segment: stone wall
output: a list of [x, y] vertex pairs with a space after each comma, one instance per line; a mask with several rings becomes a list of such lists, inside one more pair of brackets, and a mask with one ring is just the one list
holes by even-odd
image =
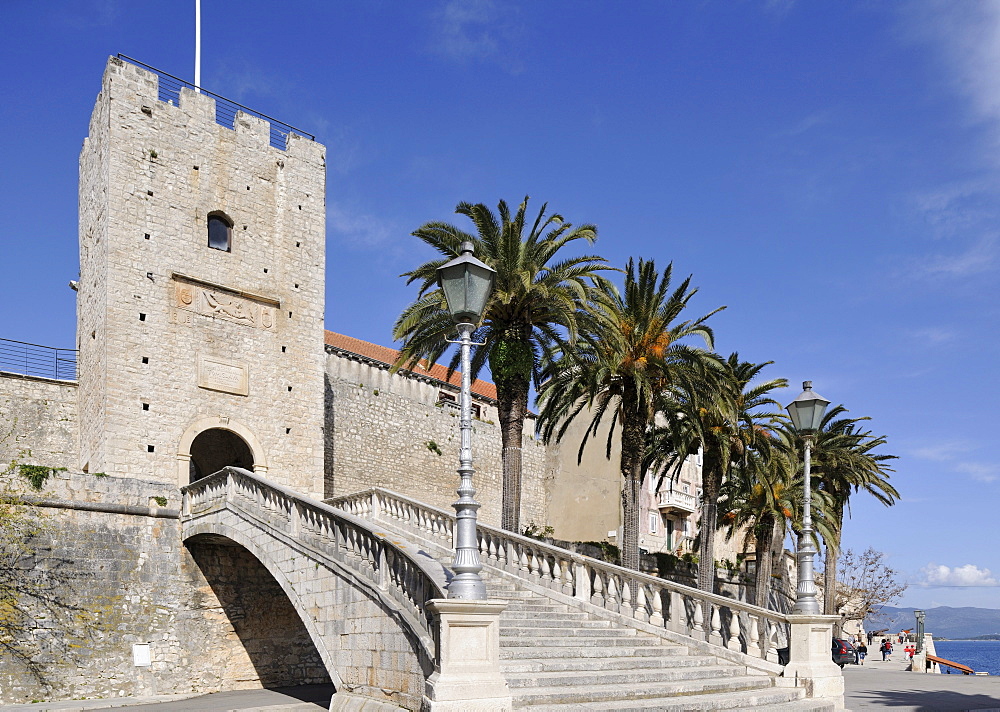
[[[458, 474], [458, 411], [437, 405], [441, 384], [393, 373], [380, 366], [327, 353], [326, 469], [327, 497], [351, 494], [377, 485], [447, 510], [457, 498]], [[473, 419], [473, 446], [476, 498], [482, 505], [480, 516], [485, 523], [499, 525], [501, 500], [501, 436], [495, 408], [484, 401], [483, 419]], [[532, 420], [528, 419], [522, 441], [523, 469], [521, 520], [525, 526], [532, 522], [544, 526], [548, 516], [547, 489], [556, 467], [548, 456], [547, 448], [531, 436]]]
[[78, 449], [77, 383], [3, 373], [0, 376], [0, 469], [14, 460], [30, 464], [74, 468]]
[[[229, 547], [187, 548], [181, 541], [179, 520], [162, 514], [181, 505], [176, 487], [139, 479], [59, 472], [46, 482], [41, 492], [26, 491], [25, 483], [17, 479], [10, 483], [32, 497], [61, 506], [33, 507], [28, 510], [42, 521], [43, 532], [33, 543], [36, 555], [24, 563], [42, 593], [59, 601], [51, 606], [29, 596], [21, 600], [33, 617], [18, 639], [17, 649], [40, 668], [41, 678], [32, 675], [22, 661], [8, 651], [0, 656], [0, 703], [81, 698], [207, 692], [268, 684], [296, 684], [325, 681], [327, 675], [285, 596], [259, 564], [253, 565], [244, 550]], [[152, 665], [138, 668], [133, 663], [133, 644], [149, 643]], [[130, 508], [133, 514], [92, 511], [83, 508]], [[159, 506], [156, 497], [166, 498], [166, 508]]]

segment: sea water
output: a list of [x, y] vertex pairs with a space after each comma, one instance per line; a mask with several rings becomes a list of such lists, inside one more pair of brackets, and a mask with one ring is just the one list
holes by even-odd
[[[987, 672], [991, 675], [1000, 675], [1000, 641], [979, 641], [957, 640], [953, 641], [937, 640], [933, 643], [939, 657], [969, 666], [977, 672]], [[943, 674], [948, 668], [940, 665], [940, 669]], [[952, 674], [958, 672], [952, 669]]]

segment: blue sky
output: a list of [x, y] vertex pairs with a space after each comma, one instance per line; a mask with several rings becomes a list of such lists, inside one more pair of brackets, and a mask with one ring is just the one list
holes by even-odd
[[[729, 307], [712, 319], [720, 353], [776, 362], [764, 373], [793, 383], [781, 400], [791, 401], [803, 379], [888, 437], [902, 501], [890, 510], [859, 494], [844, 532], [845, 547], [881, 549], [911, 584], [900, 605], [1000, 606], [1000, 547], [996, 547], [1000, 466], [993, 452], [999, 357], [997, 220], [1000, 198], [1000, 4], [932, 2], [509, 2], [498, 0], [395, 2], [203, 0], [203, 86], [310, 132], [328, 147], [327, 328], [390, 346], [392, 321], [414, 294], [397, 275], [429, 257], [408, 234], [426, 220], [451, 220], [458, 201], [547, 203], [571, 222], [599, 225], [598, 252], [620, 267], [633, 255], [669, 262], [701, 288], [691, 313]], [[118, 51], [183, 78], [193, 78], [193, 2], [128, 3], [121, 0], [6, 0], [0, 104], [0, 337], [62, 347], [74, 346], [75, 294], [65, 285], [77, 276], [77, 159], [106, 58]]]

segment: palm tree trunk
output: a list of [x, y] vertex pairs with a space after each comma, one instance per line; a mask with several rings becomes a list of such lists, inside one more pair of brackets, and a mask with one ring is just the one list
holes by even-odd
[[522, 463], [522, 435], [528, 399], [529, 385], [525, 378], [506, 378], [502, 388], [497, 389], [498, 405], [498, 417], [500, 422], [502, 445], [502, 495], [501, 528], [520, 534], [521, 485]]
[[709, 593], [714, 593], [715, 577], [714, 545], [717, 526], [717, 501], [720, 495], [721, 483], [721, 460], [712, 448], [704, 451], [702, 477], [702, 495], [701, 516], [699, 526], [700, 541], [698, 571], [698, 588]]
[[773, 564], [773, 545], [776, 523], [773, 516], [763, 514], [758, 525], [755, 548], [756, 560], [755, 590], [754, 605], [765, 608], [767, 607], [770, 592]]
[[623, 477], [622, 498], [623, 519], [621, 549], [621, 566], [638, 571], [639, 565], [639, 553], [638, 549], [640, 520], [641, 459], [644, 448], [644, 428], [641, 422], [633, 422], [623, 416], [622, 426], [621, 472]]

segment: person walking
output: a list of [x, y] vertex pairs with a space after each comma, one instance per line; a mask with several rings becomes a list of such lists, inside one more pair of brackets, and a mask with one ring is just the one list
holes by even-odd
[[881, 652], [883, 661], [887, 661], [888, 649], [888, 643], [887, 639], [883, 638], [880, 645], [879, 650]]
[[868, 649], [866, 645], [862, 639], [859, 644], [857, 649], [858, 653], [859, 663], [860, 665], [864, 665], [864, 660], [867, 655]]

